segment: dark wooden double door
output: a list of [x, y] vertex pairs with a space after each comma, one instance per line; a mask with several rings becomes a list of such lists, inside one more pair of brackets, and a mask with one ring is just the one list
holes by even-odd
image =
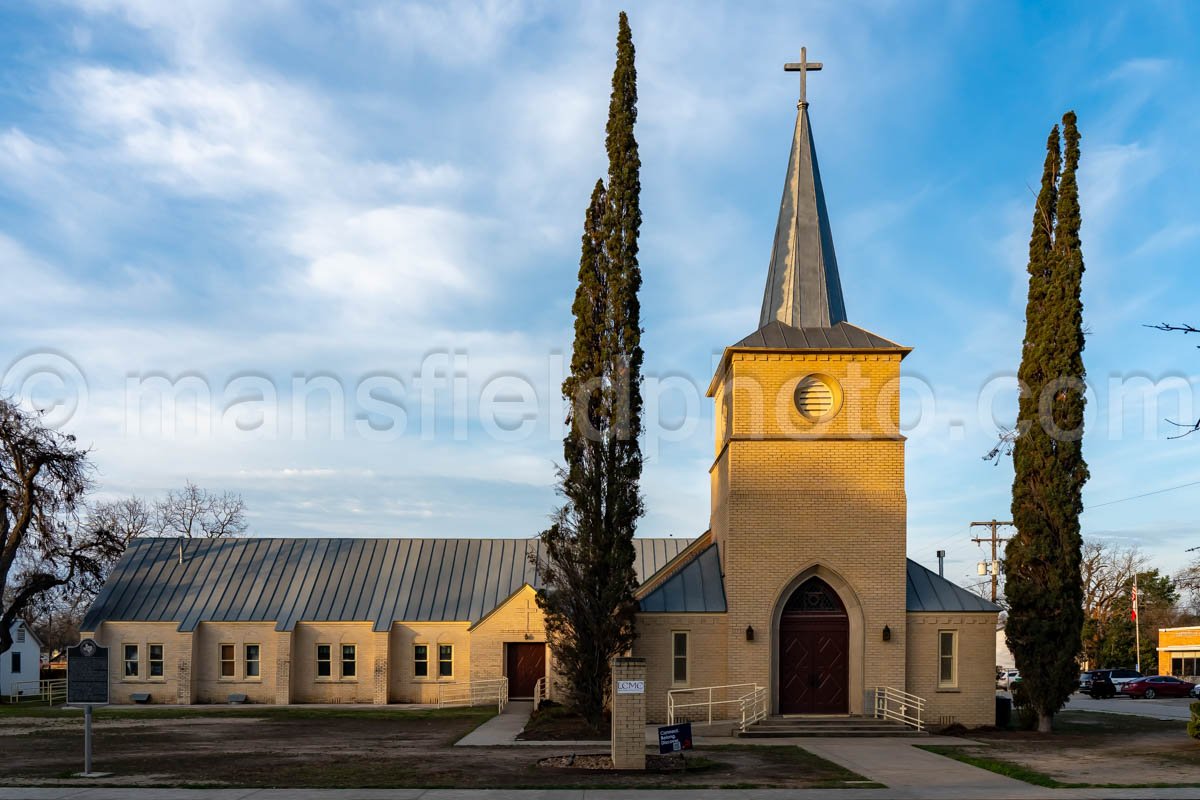
[[783, 714], [828, 714], [849, 713], [849, 626], [846, 611], [836, 593], [820, 578], [812, 578], [799, 587], [788, 601], [781, 616], [779, 631], [779, 712]]
[[505, 644], [506, 656], [506, 673], [509, 683], [509, 697], [514, 698], [533, 698], [536, 681], [546, 676], [546, 645], [542, 643], [521, 643], [511, 642]]

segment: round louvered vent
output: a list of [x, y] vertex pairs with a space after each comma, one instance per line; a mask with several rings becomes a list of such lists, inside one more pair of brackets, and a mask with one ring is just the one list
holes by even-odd
[[841, 391], [835, 380], [827, 376], [814, 374], [801, 378], [795, 390], [795, 403], [798, 410], [804, 417], [812, 421], [821, 421], [833, 416], [839, 410], [841, 402]]

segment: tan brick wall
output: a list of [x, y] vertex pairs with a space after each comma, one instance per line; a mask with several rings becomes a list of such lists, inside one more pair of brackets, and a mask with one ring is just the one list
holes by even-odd
[[[1158, 675], [1172, 675], [1171, 667], [1172, 651], [1161, 649], [1173, 646], [1190, 648], [1200, 652], [1200, 626], [1187, 627], [1158, 630]], [[1150, 665], [1146, 665], [1143, 673], [1149, 674]], [[1147, 635], [1144, 630], [1143, 636]]]
[[[392, 629], [389, 645], [389, 697], [391, 702], [433, 703], [438, 699], [438, 683], [456, 683], [469, 681], [472, 677], [472, 644], [468, 622], [440, 622], [436, 623], [396, 623]], [[438, 678], [438, 644], [451, 644], [454, 648], [454, 677]], [[429, 677], [419, 678], [414, 675], [414, 644], [429, 645]]]
[[[668, 614], [642, 613], [637, 616], [638, 637], [632, 649], [632, 655], [646, 659], [646, 696], [647, 718], [650, 723], [667, 724], [667, 695], [670, 690], [692, 687], [726, 686], [727, 663], [726, 652], [727, 645], [726, 614]], [[689, 634], [688, 681], [679, 685], [673, 681], [672, 632], [684, 631]], [[697, 695], [676, 695], [679, 703], [697, 702]], [[698, 721], [696, 710], [687, 718]]]
[[[877, 685], [903, 686], [905, 665], [906, 501], [904, 489], [904, 441], [898, 434], [898, 354], [802, 354], [732, 353], [729, 371], [719, 379], [713, 395], [719, 395], [732, 379], [731, 433], [714, 462], [712, 516], [713, 537], [721, 542], [728, 607], [727, 631], [727, 681], [775, 686], [776, 643], [774, 634], [780, 608], [804, 574], [816, 571], [837, 589], [851, 616], [851, 660], [850, 711], [862, 712], [864, 690]], [[842, 410], [827, 423], [810, 423], [796, 410], [791, 396], [798, 381], [810, 372], [830, 375], [843, 386]], [[745, 641], [746, 626], [756, 629], [755, 641]], [[893, 633], [889, 643], [881, 639], [885, 624]]]
[[611, 753], [615, 769], [645, 769], [646, 761], [645, 731], [646, 721], [646, 693], [622, 694], [617, 691], [618, 681], [646, 681], [647, 665], [643, 658], [614, 658], [612, 665], [612, 704]]
[[[176, 623], [107, 622], [91, 635], [98, 643], [109, 648], [110, 702], [120, 704], [131, 703], [130, 695], [134, 693], [150, 693], [152, 703], [163, 704], [190, 703], [193, 689], [191, 675], [193, 634], [179, 632]], [[124, 644], [136, 644], [139, 649], [139, 675], [135, 677], [124, 677], [123, 648]], [[161, 678], [149, 677], [148, 644], [163, 644], [164, 674]]]
[[[372, 703], [374, 699], [374, 672], [376, 639], [370, 622], [302, 622], [297, 624], [293, 633], [291, 666], [292, 684], [292, 701], [296, 703]], [[327, 678], [317, 678], [317, 644], [331, 644], [332, 674]], [[356, 649], [355, 676], [344, 678], [340, 676], [341, 645], [354, 645]]]
[[[206, 622], [198, 625], [194, 637], [195, 645], [192, 666], [195, 687], [194, 703], [226, 703], [230, 694], [245, 694], [250, 703], [276, 703], [277, 657], [277, 643], [279, 634], [270, 623]], [[232, 678], [220, 677], [220, 644], [234, 644], [236, 675]], [[245, 676], [245, 644], [257, 644], [260, 648], [260, 676], [256, 678]]]
[[[471, 629], [471, 676], [475, 680], [506, 676], [507, 668], [505, 643], [546, 643], [544, 614], [536, 603], [536, 591], [526, 585], [490, 614]], [[548, 676], [552, 683], [557, 679], [550, 649], [546, 647], [546, 659]]]
[[[908, 615], [907, 691], [926, 700], [925, 722], [931, 727], [955, 723], [971, 727], [995, 724], [995, 628], [998, 614], [991, 613], [950, 614], [913, 613]], [[958, 631], [957, 685], [950, 687], [939, 686], [939, 655], [938, 634], [942, 631]]]

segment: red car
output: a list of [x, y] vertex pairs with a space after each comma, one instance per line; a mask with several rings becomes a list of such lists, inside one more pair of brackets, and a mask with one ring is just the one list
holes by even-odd
[[1121, 693], [1135, 698], [1139, 697], [1150, 699], [1157, 697], [1184, 697], [1189, 696], [1195, 684], [1170, 676], [1147, 676], [1130, 681], [1119, 688]]

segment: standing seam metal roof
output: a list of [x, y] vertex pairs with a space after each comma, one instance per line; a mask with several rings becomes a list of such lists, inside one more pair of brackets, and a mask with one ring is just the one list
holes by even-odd
[[[540, 589], [541, 582], [531, 559], [543, 556], [539, 539], [278, 539], [252, 538], [188, 540], [170, 539], [136, 539], [113, 570], [82, 624], [86, 631], [105, 621], [171, 621], [187, 632], [206, 621], [275, 621], [277, 630], [292, 630], [298, 621], [366, 620], [381, 632], [397, 621], [478, 621], [526, 583]], [[645, 581], [683, 551], [691, 540], [636, 538], [634, 566], [640, 581]]]

